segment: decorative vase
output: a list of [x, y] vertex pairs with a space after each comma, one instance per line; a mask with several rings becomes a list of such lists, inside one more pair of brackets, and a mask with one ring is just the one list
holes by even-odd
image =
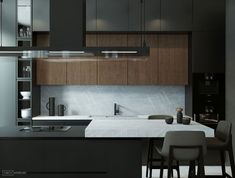
[[183, 115], [182, 110], [183, 112], [183, 108], [178, 108], [176, 109], [177, 113], [177, 123], [182, 123]]

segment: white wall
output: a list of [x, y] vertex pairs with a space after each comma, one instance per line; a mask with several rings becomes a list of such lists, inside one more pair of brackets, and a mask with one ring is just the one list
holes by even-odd
[[41, 115], [48, 115], [48, 112], [46, 108], [46, 104], [50, 96], [56, 97], [56, 105], [60, 104], [64, 104], [69, 108], [65, 115], [113, 115], [114, 105], [115, 102], [122, 106], [120, 109], [123, 115], [140, 115], [144, 114], [148, 115], [153, 114], [168, 114], [175, 115], [175, 108], [180, 106], [184, 108], [185, 102], [185, 86], [42, 86], [41, 89]]

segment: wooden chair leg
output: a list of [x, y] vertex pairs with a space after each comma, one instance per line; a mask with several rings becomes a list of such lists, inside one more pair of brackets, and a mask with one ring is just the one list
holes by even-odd
[[225, 165], [225, 157], [224, 153], [225, 155], [224, 151], [220, 151], [221, 162], [222, 174], [223, 178], [226, 178], [226, 174]]
[[228, 151], [229, 153], [230, 167], [231, 167], [232, 177], [235, 178], [235, 170], [234, 157], [232, 143], [231, 144]]

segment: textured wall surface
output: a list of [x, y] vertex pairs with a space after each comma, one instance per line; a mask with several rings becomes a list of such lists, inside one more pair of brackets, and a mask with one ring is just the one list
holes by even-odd
[[234, 71], [235, 63], [235, 1], [233, 0], [227, 0], [226, 3], [227, 3], [226, 12], [227, 12], [226, 17], [226, 119], [232, 122], [233, 126], [233, 136], [234, 152], [235, 150], [235, 111], [234, 113], [235, 105], [235, 69]]
[[175, 115], [175, 108], [180, 106], [184, 108], [185, 98], [185, 86], [42, 86], [41, 89], [41, 115], [48, 115], [48, 112], [46, 108], [46, 104], [50, 96], [56, 97], [56, 105], [60, 104], [64, 104], [68, 108], [65, 115], [113, 115], [114, 102], [121, 105], [120, 110], [122, 115], [131, 115], [168, 114]]

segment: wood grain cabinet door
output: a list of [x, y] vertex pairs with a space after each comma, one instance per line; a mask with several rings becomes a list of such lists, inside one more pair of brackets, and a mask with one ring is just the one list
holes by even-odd
[[188, 83], [188, 35], [160, 35], [159, 40], [159, 84], [168, 85], [187, 85]]
[[62, 61], [62, 59], [38, 59], [37, 62], [37, 84], [40, 85], [65, 85], [66, 83], [66, 60]]
[[131, 85], [151, 85], [158, 84], [158, 48], [150, 48], [150, 56], [146, 57], [140, 57], [131, 59], [131, 57], [128, 61], [128, 84]]
[[97, 84], [97, 59], [95, 58], [86, 58], [88, 59], [82, 58], [84, 59], [80, 59], [68, 60], [67, 65], [67, 84], [70, 85], [93, 85]]
[[122, 59], [118, 58], [120, 59], [115, 59], [105, 60], [99, 59], [98, 62], [98, 84], [101, 85], [127, 85], [127, 61], [124, 57], [124, 59]]

